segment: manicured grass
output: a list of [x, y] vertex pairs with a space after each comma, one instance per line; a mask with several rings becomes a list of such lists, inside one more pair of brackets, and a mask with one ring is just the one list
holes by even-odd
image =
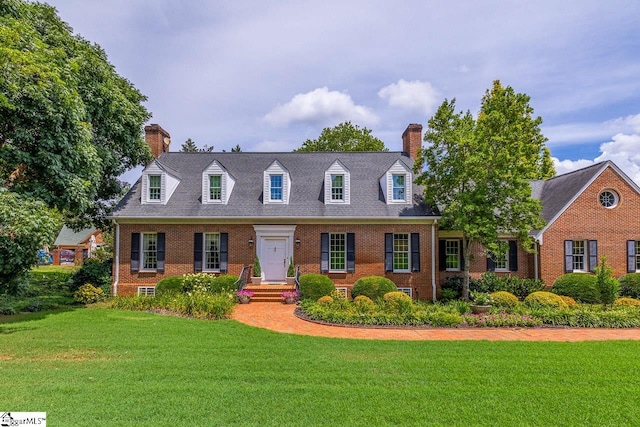
[[32, 273], [61, 272], [70, 273], [74, 272], [80, 268], [79, 266], [71, 265], [43, 265], [35, 267], [34, 266], [31, 270]]
[[168, 425], [546, 425], [635, 425], [640, 417], [640, 372], [637, 368], [640, 341], [563, 343], [501, 342], [417, 342], [346, 340], [287, 335], [253, 328], [231, 321], [207, 321], [108, 309], [69, 309], [54, 313], [41, 313], [0, 319], [0, 345], [1, 411], [46, 411], [49, 423], [56, 426], [103, 425]]

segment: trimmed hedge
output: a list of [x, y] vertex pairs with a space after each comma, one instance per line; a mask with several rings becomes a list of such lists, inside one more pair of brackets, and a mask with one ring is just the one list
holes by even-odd
[[596, 276], [592, 274], [580, 273], [569, 273], [561, 276], [554, 282], [551, 291], [556, 294], [568, 296], [573, 298], [579, 302], [591, 304], [596, 304], [600, 302], [599, 292], [596, 288]]
[[219, 276], [214, 279], [210, 285], [209, 292], [214, 293], [228, 292], [237, 290], [235, 283], [239, 277], [232, 274], [225, 274]]
[[492, 298], [493, 305], [500, 307], [513, 307], [517, 305], [519, 301], [517, 297], [513, 294], [509, 292], [505, 291], [498, 291], [490, 294], [491, 300]]
[[614, 302], [613, 306], [635, 307], [640, 307], [640, 299], [631, 298], [627, 297], [621, 297], [623, 298], [619, 298]]
[[369, 276], [358, 279], [354, 284], [352, 288], [352, 298], [362, 295], [366, 296], [375, 301], [375, 300], [383, 298], [386, 293], [398, 291], [396, 285], [389, 279], [378, 276]]
[[536, 307], [547, 307], [563, 309], [567, 309], [568, 307], [567, 303], [558, 295], [550, 292], [542, 291], [532, 293], [525, 298], [524, 302], [527, 306], [535, 308]]
[[181, 293], [182, 289], [183, 276], [170, 276], [164, 278], [157, 283], [155, 289], [155, 295], [160, 296], [171, 293]]
[[299, 280], [300, 284], [300, 294], [301, 299], [311, 299], [315, 301], [324, 296], [330, 295], [335, 289], [333, 281], [326, 276], [319, 274], [310, 273], [308, 274], [301, 275]]
[[640, 298], [640, 273], [629, 273], [624, 275], [619, 278], [620, 290], [620, 297]]

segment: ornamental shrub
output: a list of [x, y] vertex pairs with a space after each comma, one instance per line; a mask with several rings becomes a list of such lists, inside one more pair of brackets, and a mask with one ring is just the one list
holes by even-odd
[[561, 276], [555, 281], [550, 292], [560, 295], [570, 296], [579, 302], [591, 304], [595, 304], [601, 302], [596, 287], [596, 276], [592, 274], [580, 273], [569, 273]]
[[566, 302], [558, 295], [550, 292], [542, 291], [538, 291], [532, 293], [525, 298], [524, 303], [528, 306], [532, 308], [541, 307], [548, 307], [562, 309], [567, 309], [568, 307]]
[[332, 297], [328, 295], [325, 295], [318, 299], [318, 304], [323, 306], [327, 306], [331, 305], [334, 301]]
[[578, 304], [577, 303], [574, 298], [567, 296], [563, 295], [559, 295], [560, 298], [566, 303], [569, 308], [577, 307]]
[[625, 297], [636, 298], [636, 299], [640, 298], [640, 273], [629, 273], [624, 275], [619, 278], [620, 290], [620, 296]]
[[619, 284], [617, 280], [612, 277], [612, 268], [606, 264], [606, 257], [602, 256], [600, 263], [596, 268], [596, 288], [598, 292], [600, 301], [604, 306], [611, 306], [619, 296]]
[[387, 311], [391, 313], [400, 314], [407, 314], [413, 312], [413, 300], [406, 294], [400, 291], [387, 292], [383, 297]]
[[183, 275], [182, 287], [182, 292], [185, 293], [196, 291], [197, 292], [207, 292], [210, 288], [216, 278], [214, 274], [202, 273], [188, 274]]
[[167, 294], [180, 293], [182, 289], [183, 276], [170, 276], [164, 278], [157, 283], [155, 289], [155, 296], [161, 296]]
[[490, 294], [492, 300], [494, 305], [498, 307], [513, 307], [517, 305], [519, 301], [517, 297], [513, 294], [509, 292], [505, 291], [497, 291]]
[[454, 300], [460, 298], [460, 294], [454, 290], [452, 289], [442, 288], [440, 294], [440, 298], [438, 299], [442, 302], [446, 302]]
[[462, 276], [453, 276], [451, 277], [446, 277], [444, 283], [441, 288], [441, 299], [445, 300], [445, 294], [448, 300], [461, 298], [462, 294], [462, 291], [464, 279]]
[[378, 276], [368, 276], [359, 279], [354, 284], [352, 288], [352, 295], [354, 298], [360, 295], [366, 296], [373, 300], [381, 299], [387, 293], [397, 291], [396, 285], [390, 280], [386, 278]]
[[217, 277], [211, 282], [209, 288], [209, 292], [214, 293], [218, 293], [235, 291], [237, 286], [235, 284], [239, 277], [231, 274], [225, 274]]
[[97, 288], [91, 284], [89, 283], [83, 285], [75, 292], [73, 296], [76, 301], [85, 304], [90, 304], [105, 300], [105, 296], [104, 292], [101, 288]]
[[523, 300], [528, 295], [533, 292], [543, 290], [545, 286], [543, 281], [539, 279], [532, 279], [522, 278], [515, 276], [499, 276], [495, 273], [491, 272], [483, 273], [479, 280], [474, 280], [470, 282], [470, 291], [489, 293], [500, 291], [506, 291], [515, 295], [519, 300]]
[[640, 299], [625, 297], [624, 297], [616, 299], [613, 305], [615, 306], [632, 307], [640, 307]]
[[312, 274], [305, 274], [300, 276], [300, 299], [311, 299], [315, 301], [324, 296], [329, 295], [335, 290], [334, 282], [325, 275], [310, 273]]
[[360, 295], [353, 299], [353, 304], [359, 313], [370, 313], [376, 310], [376, 304], [368, 297], [364, 295]]
[[83, 285], [87, 283], [91, 283], [97, 287], [102, 288], [104, 293], [108, 295], [112, 281], [112, 260], [108, 259], [104, 261], [100, 261], [95, 258], [87, 258], [81, 268], [74, 273], [71, 279], [71, 290], [74, 291], [78, 289]]

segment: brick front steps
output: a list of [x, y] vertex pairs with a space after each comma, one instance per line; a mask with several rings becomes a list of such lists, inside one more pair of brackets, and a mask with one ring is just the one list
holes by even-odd
[[246, 285], [243, 289], [253, 292], [254, 296], [251, 298], [251, 302], [266, 302], [281, 303], [281, 298], [280, 296], [282, 292], [295, 290], [295, 287], [284, 284], [264, 285]]

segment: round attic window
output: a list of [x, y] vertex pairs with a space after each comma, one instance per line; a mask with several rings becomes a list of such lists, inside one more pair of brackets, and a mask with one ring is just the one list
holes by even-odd
[[619, 199], [617, 193], [611, 190], [605, 190], [600, 193], [599, 198], [600, 203], [603, 207], [608, 208], [614, 208], [618, 203]]

